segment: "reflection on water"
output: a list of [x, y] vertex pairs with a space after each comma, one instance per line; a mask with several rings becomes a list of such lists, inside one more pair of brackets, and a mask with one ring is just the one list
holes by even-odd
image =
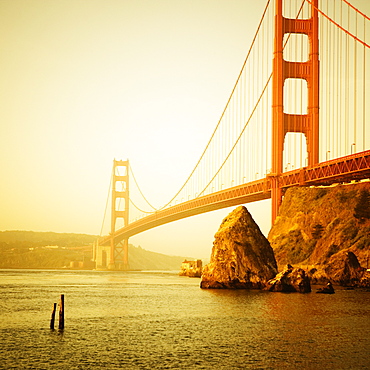
[[[227, 290], [200, 290], [199, 279], [180, 277], [173, 273], [139, 272], [93, 272], [0, 270], [0, 369], [50, 369], [88, 369], [92, 368], [125, 369], [282, 369], [290, 368], [313, 369], [369, 369], [368, 353], [370, 349], [368, 331], [370, 320], [370, 292], [337, 289], [335, 295], [273, 293], [257, 291]], [[49, 330], [49, 324], [52, 304], [58, 301], [60, 294], [65, 294], [65, 328], [63, 332]]]

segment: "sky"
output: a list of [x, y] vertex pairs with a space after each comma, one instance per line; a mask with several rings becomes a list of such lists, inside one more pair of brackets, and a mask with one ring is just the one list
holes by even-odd
[[[214, 129], [227, 101], [245, 58], [267, 1], [245, 0], [0, 0], [0, 208], [0, 230], [27, 230], [100, 234], [109, 186], [113, 159], [128, 159], [142, 190], [151, 203], [159, 207], [174, 195], [192, 170]], [[209, 257], [215, 233], [223, 219], [232, 209], [225, 209], [165, 225], [132, 237], [130, 243], [155, 252], [200, 258]], [[269, 201], [246, 205], [263, 232], [267, 235], [271, 217]], [[368, 0], [351, 1], [364, 12], [370, 14]]]

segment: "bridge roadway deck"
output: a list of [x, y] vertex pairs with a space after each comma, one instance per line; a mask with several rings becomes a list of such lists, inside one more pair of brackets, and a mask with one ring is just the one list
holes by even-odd
[[[116, 231], [114, 237], [115, 243], [155, 227], [171, 222], [192, 216], [228, 207], [257, 201], [267, 199], [271, 197], [271, 190], [274, 174], [270, 174], [265, 178], [261, 179], [190, 200], [154, 213], [130, 224]], [[341, 183], [370, 178], [370, 150], [363, 152], [320, 163], [313, 167], [306, 167], [281, 174], [278, 178], [279, 186], [284, 190], [290, 187], [295, 186], [330, 185], [334, 183]], [[99, 245], [109, 245], [111, 241], [111, 236], [109, 235], [99, 239]]]

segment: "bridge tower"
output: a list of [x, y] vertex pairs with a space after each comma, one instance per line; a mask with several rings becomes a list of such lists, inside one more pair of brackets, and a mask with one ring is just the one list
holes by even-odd
[[112, 187], [111, 223], [111, 229], [110, 236], [111, 238], [108, 269], [117, 270], [128, 270], [128, 239], [124, 239], [120, 242], [116, 244], [115, 241], [114, 236], [116, 229], [118, 219], [122, 220], [122, 226], [127, 226], [129, 222], [129, 161], [115, 160], [113, 162]]
[[[282, 198], [282, 190], [279, 178], [283, 170], [283, 155], [285, 135], [289, 132], [303, 133], [306, 137], [308, 160], [308, 167], [318, 164], [319, 148], [319, 49], [318, 26], [318, 0], [312, 0], [311, 15], [309, 19], [292, 19], [284, 17], [282, 8], [283, 0], [276, 0], [275, 25], [273, 69], [272, 117], [273, 121], [272, 136], [272, 223], [276, 219]], [[303, 79], [307, 81], [307, 114], [290, 114], [284, 113], [284, 86], [285, 80], [290, 78], [295, 79]], [[307, 61], [303, 62], [284, 61], [283, 52], [284, 34], [304, 34], [308, 36], [309, 44], [309, 56]]]

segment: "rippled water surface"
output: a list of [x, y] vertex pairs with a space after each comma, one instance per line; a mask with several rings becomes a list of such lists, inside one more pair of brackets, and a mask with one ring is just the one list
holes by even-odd
[[[287, 294], [256, 291], [205, 290], [199, 289], [199, 279], [180, 277], [175, 273], [143, 272], [90, 272], [15, 270], [0, 270], [0, 369], [7, 369], [248, 369], [370, 369], [370, 291], [336, 289], [335, 295], [309, 294]], [[58, 302], [60, 294], [65, 294], [65, 328], [62, 332], [48, 329], [53, 302]]]

